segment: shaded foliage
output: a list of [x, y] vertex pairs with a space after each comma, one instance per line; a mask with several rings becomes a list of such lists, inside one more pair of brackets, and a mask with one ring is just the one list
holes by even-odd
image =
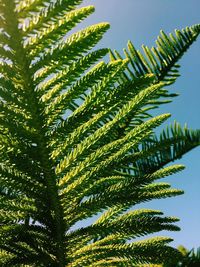
[[[171, 257], [178, 258], [181, 254], [169, 245], [171, 238], [163, 237], [148, 238], [138, 241], [134, 239], [163, 230], [175, 231], [180, 229], [176, 226], [177, 218], [164, 216], [161, 211], [145, 209], [128, 211], [133, 205], [155, 199], [170, 197], [182, 194], [181, 190], [171, 188], [170, 184], [156, 181], [164, 177], [180, 171], [185, 167], [179, 164], [168, 166], [167, 164], [181, 157], [187, 152], [199, 145], [200, 131], [183, 128], [177, 123], [169, 127], [158, 136], [154, 135], [154, 129], [162, 124], [171, 114], [162, 114], [155, 117], [151, 117], [151, 110], [171, 100], [175, 95], [168, 92], [167, 86], [176, 80], [178, 73], [177, 61], [196, 39], [200, 31], [198, 24], [168, 36], [162, 32], [157, 41], [157, 47], [151, 50], [147, 47], [143, 47], [146, 56], [135, 49], [130, 41], [123, 60], [118, 52], [110, 52], [111, 62], [98, 61], [109, 53], [108, 49], [93, 49], [108, 29], [108, 22], [90, 26], [75, 33], [70, 32], [75, 26], [94, 11], [94, 6], [79, 8], [80, 0], [57, 0], [53, 1], [37, 0], [0, 0], [0, 115], [0, 144], [1, 148], [0, 161], [0, 211], [1, 227], [0, 232], [1, 266], [75, 266], [136, 266], [144, 264], [163, 262]], [[74, 228], [76, 223], [100, 213], [99, 219], [89, 226]]]

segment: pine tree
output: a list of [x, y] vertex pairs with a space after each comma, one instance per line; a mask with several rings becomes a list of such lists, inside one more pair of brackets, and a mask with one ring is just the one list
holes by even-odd
[[[1, 148], [0, 161], [0, 225], [0, 260], [1, 266], [55, 266], [60, 267], [133, 266], [162, 263], [172, 257], [178, 257], [178, 251], [169, 245], [171, 238], [161, 237], [146, 238], [137, 242], [137, 238], [163, 230], [179, 230], [175, 223], [179, 219], [164, 216], [162, 212], [157, 210], [142, 209], [128, 210], [136, 204], [154, 199], [170, 197], [182, 194], [181, 190], [171, 188], [170, 184], [155, 181], [184, 169], [183, 165], [167, 165], [200, 144], [200, 131], [183, 128], [177, 123], [169, 127], [156, 137], [154, 129], [163, 123], [171, 114], [163, 114], [155, 117], [151, 117], [151, 110], [163, 103], [169, 102], [174, 95], [169, 93], [167, 86], [175, 81], [178, 76], [178, 60], [195, 40], [200, 32], [200, 25], [195, 25], [168, 35], [162, 31], [155, 48], [143, 47], [144, 53], [137, 51], [129, 41], [124, 60], [119, 53], [103, 49], [94, 50], [95, 46], [109, 27], [108, 23], [93, 25], [74, 33], [70, 32], [75, 26], [94, 11], [94, 6], [78, 7], [82, 0], [0, 0], [0, 119], [0, 144]], [[76, 229], [74, 224], [98, 214], [99, 216], [94, 224]], [[99, 61], [110, 52], [110, 62]]]

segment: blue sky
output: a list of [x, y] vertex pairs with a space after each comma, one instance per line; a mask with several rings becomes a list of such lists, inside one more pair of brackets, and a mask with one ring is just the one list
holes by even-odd
[[[161, 28], [167, 33], [172, 32], [175, 28], [180, 29], [193, 24], [199, 23], [200, 0], [194, 0], [185, 1], [179, 0], [89, 0], [85, 0], [82, 5], [94, 5], [97, 11], [81, 25], [83, 27], [90, 24], [106, 21], [111, 24], [111, 28], [98, 46], [108, 47], [121, 51], [126, 46], [127, 40], [131, 40], [138, 50], [143, 44], [150, 46], [154, 45], [154, 42]], [[188, 167], [180, 174], [171, 176], [165, 180], [171, 182], [173, 186], [185, 190], [185, 195], [174, 198], [156, 201], [142, 206], [152, 208], [163, 210], [165, 214], [179, 217], [181, 220], [179, 224], [182, 229], [181, 232], [164, 232], [159, 235], [169, 235], [176, 240], [172, 243], [176, 246], [181, 244], [189, 248], [200, 246], [200, 212], [199, 207], [200, 196], [199, 192], [200, 188], [200, 178], [199, 169], [200, 149], [196, 148], [179, 161]], [[181, 67], [180, 71], [181, 76], [173, 86], [173, 91], [177, 92], [181, 95], [172, 102], [156, 112], [170, 112], [172, 115], [171, 121], [176, 120], [182, 124], [187, 123], [190, 128], [200, 128], [200, 72], [200, 41], [198, 39], [180, 61]]]

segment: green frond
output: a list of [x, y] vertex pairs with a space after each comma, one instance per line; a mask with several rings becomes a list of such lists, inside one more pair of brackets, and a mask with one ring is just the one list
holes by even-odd
[[[87, 96], [86, 101], [79, 107], [75, 111], [75, 112], [64, 121], [59, 124], [56, 130], [51, 134], [59, 134], [59, 140], [61, 141], [63, 131], [69, 134], [75, 129], [82, 125], [82, 129], [85, 122], [90, 121], [91, 117], [94, 117], [94, 111], [98, 116], [97, 112], [101, 113], [102, 109], [109, 112], [107, 118], [108, 119], [104, 118], [99, 126], [100, 127], [112, 119], [113, 115], [115, 114], [115, 110], [117, 110], [125, 105], [129, 99], [124, 94], [124, 87], [113, 88], [112, 85], [115, 78], [116, 82], [118, 79], [117, 73], [114, 72], [112, 76], [107, 75], [108, 71], [107, 67], [111, 68], [102, 63], [102, 66], [105, 70], [105, 76], [103, 80], [93, 89], [94, 93]], [[131, 98], [134, 98], [142, 90], [151, 86], [152, 78], [151, 74], [143, 79], [137, 81], [132, 84], [129, 89]], [[111, 137], [115, 139], [119, 137], [119, 132], [121, 127], [124, 123], [122, 122], [116, 130], [113, 129]], [[121, 74], [122, 66], [120, 66], [120, 61], [116, 62], [113, 62], [113, 66], [119, 68]], [[133, 108], [129, 116], [132, 118], [137, 111]], [[136, 92], [131, 92], [133, 85]], [[96, 80], [95, 77], [98, 74], [96, 73], [93, 80]], [[123, 64], [127, 64], [126, 60]], [[63, 143], [61, 143], [61, 147], [63, 147]], [[66, 136], [63, 136], [64, 141]], [[144, 100], [148, 102], [147, 98]], [[97, 72], [100, 74], [101, 74], [101, 72]], [[91, 83], [93, 85], [92, 80]], [[125, 122], [126, 125], [126, 119]]]
[[[118, 157], [122, 156], [123, 158], [129, 149], [140, 142], [140, 140], [144, 138], [150, 134], [152, 129], [159, 125], [164, 121], [171, 115], [165, 114], [156, 117], [146, 122], [142, 125], [134, 129], [128, 134], [123, 138], [113, 142], [106, 145], [102, 148], [98, 149], [96, 153], [94, 152], [86, 161], [82, 163], [82, 166], [77, 167], [76, 170], [71, 172], [73, 176], [87, 166], [86, 162], [91, 162], [91, 158], [93, 157], [95, 163], [97, 157], [101, 157], [106, 154], [109, 157], [108, 151], [110, 154], [114, 150], [119, 149], [119, 146], [123, 147], [117, 152]], [[57, 169], [57, 173], [61, 173], [62, 171], [67, 169], [74, 160], [78, 159], [84, 151], [85, 147], [87, 147], [87, 151], [89, 151], [90, 146], [96, 143], [100, 138], [108, 133], [112, 128], [113, 124], [115, 124], [117, 120], [120, 120], [123, 115], [124, 111], [125, 110], [129, 111], [130, 105], [129, 103], [128, 106], [125, 106], [123, 111], [122, 109], [117, 115], [110, 123], [106, 124], [92, 135], [87, 138], [79, 145], [77, 145], [77, 149], [73, 151], [69, 157], [65, 158], [59, 165]], [[67, 174], [68, 179], [64, 178], [59, 181], [61, 186], [65, 180], [70, 180], [70, 173]], [[111, 158], [107, 160], [110, 164], [113, 160], [117, 160], [116, 155], [113, 159], [111, 155]], [[106, 162], [101, 165], [103, 166]], [[137, 104], [134, 102], [133, 100], [134, 104]], [[98, 168], [100, 168], [100, 164], [99, 166]]]
[[[173, 35], [172, 33], [168, 35], [161, 30], [156, 42], [157, 47], [150, 48], [144, 45], [142, 46], [143, 52], [142, 54], [138, 49], [137, 51], [130, 40], [127, 45], [128, 50], [124, 49], [125, 56], [129, 59], [130, 63], [129, 70], [129, 75], [132, 74], [132, 78], [139, 77], [144, 75], [148, 73], [153, 73], [159, 82], [164, 80], [170, 83], [173, 83], [179, 75], [176, 63], [183, 55], [190, 46], [197, 38], [200, 32], [200, 28], [199, 24], [198, 24], [191, 27], [187, 27], [180, 31], [177, 29]], [[122, 58], [116, 50], [114, 53], [111, 50], [111, 59]]]
[[[171, 189], [169, 184], [165, 183], [152, 184], [142, 187], [135, 187], [134, 183], [119, 183], [104, 189], [104, 193], [99, 193], [90, 197], [83, 201], [79, 205], [75, 205], [76, 211], [74, 211], [74, 208], [69, 209], [66, 218], [74, 224], [77, 220], [81, 220], [85, 218], [90, 217], [96, 214], [101, 211], [101, 212], [106, 209], [120, 205], [124, 208], [127, 209], [134, 205], [145, 202], [155, 199], [165, 198], [177, 196], [184, 193], [182, 190], [175, 189]], [[119, 213], [122, 211], [120, 210], [117, 212]], [[72, 212], [73, 215], [68, 214]]]
[[[158, 136], [154, 134], [155, 128], [161, 125], [171, 114], [164, 114], [152, 118], [150, 111], [163, 103], [167, 103], [176, 94], [170, 94], [166, 88], [179, 75], [176, 62], [196, 39], [200, 29], [198, 24], [167, 36], [163, 31], [156, 41], [157, 47], [150, 49], [143, 45], [143, 52], [137, 51], [130, 41], [124, 51], [125, 59], [117, 52], [110, 52], [111, 62], [98, 61], [108, 53], [108, 48], [92, 50], [109, 28], [109, 24], [105, 22], [90, 26], [73, 33], [69, 32], [95, 10], [93, 6], [75, 8], [83, 2], [79, 0], [0, 0], [0, 185], [0, 265], [25, 267], [38, 266], [44, 267], [49, 266], [69, 267], [86, 266], [142, 266], [167, 262], [170, 257], [178, 257], [179, 252], [168, 244], [172, 239], [159, 237], [137, 241], [137, 238], [164, 230], [178, 231], [177, 218], [164, 216], [161, 211], [140, 209], [130, 210], [134, 205], [156, 199], [171, 197], [183, 194], [181, 190], [171, 188], [170, 184], [158, 180], [183, 170], [184, 166], [180, 164], [165, 166], [200, 144], [199, 131], [193, 131], [176, 123]], [[77, 227], [76, 223], [89, 218], [98, 214], [97, 221], [85, 227]]]
[[[42, 189], [42, 184], [37, 177], [32, 176], [30, 176], [24, 172], [21, 171], [11, 165], [9, 167], [8, 159], [6, 159], [6, 164], [1, 164], [0, 167], [0, 175], [1, 179], [0, 183], [2, 190], [5, 188], [10, 192], [16, 193], [19, 192], [24, 195], [31, 197], [38, 194], [38, 191]], [[17, 168], [21, 169], [19, 164]], [[27, 180], [29, 182], [26, 184]]]
[[[79, 79], [88, 68], [89, 68], [100, 59], [106, 55], [108, 51], [108, 49], [101, 49], [92, 52], [82, 57], [77, 61], [72, 63], [69, 67], [66, 67], [58, 73], [56, 73], [53, 77], [48, 79], [48, 81], [40, 82], [37, 89], [43, 93], [41, 99], [44, 102], [51, 100], [54, 97], [58, 95], [61, 90], [62, 92], [63, 88], [66, 88], [72, 85], [72, 83]], [[48, 72], [46, 72], [45, 75], [48, 75]]]
[[[148, 201], [151, 199], [158, 198], [175, 196], [183, 193], [181, 190], [169, 189], [169, 184], [163, 183], [155, 184], [151, 184], [151, 182], [158, 178], [166, 176], [170, 173], [174, 173], [183, 169], [183, 165], [175, 165], [162, 170], [154, 173], [150, 176], [139, 177], [132, 175], [127, 176], [124, 174], [121, 179], [112, 185], [104, 184], [104, 189], [95, 184], [93, 188], [100, 191], [93, 192], [91, 187], [87, 194], [90, 198], [81, 203], [77, 213], [78, 217], [72, 216], [72, 221], [78, 219], [76, 218], [82, 219], [88, 216], [91, 216], [102, 210], [106, 209], [108, 207], [112, 207], [108, 211], [108, 215], [105, 211], [105, 216], [108, 216], [108, 218], [116, 217], [124, 211], [131, 207], [131, 206], [144, 201]], [[83, 214], [81, 218], [79, 209], [85, 212]], [[88, 207], [93, 207], [93, 209], [88, 209]], [[70, 209], [71, 210], [67, 212], [74, 212]], [[96, 195], [91, 195], [96, 193]], [[135, 202], [137, 197], [137, 202]], [[105, 191], [105, 193], [101, 192]], [[104, 217], [104, 213], [102, 216]], [[159, 176], [156, 175], [159, 174]], [[85, 182], [84, 185], [85, 188]]]
[[[94, 25], [90, 26], [85, 29], [81, 30], [78, 32], [73, 34], [64, 41], [58, 42], [57, 44], [46, 50], [44, 52], [39, 58], [35, 64], [33, 64], [32, 68], [34, 72], [46, 66], [50, 66], [54, 65], [54, 69], [59, 68], [65, 61], [67, 66], [68, 65], [75, 60], [78, 60], [82, 54], [93, 48], [98, 42], [102, 38], [103, 34], [107, 31], [109, 27], [109, 23], [101, 23]], [[38, 55], [34, 53], [33, 58]]]
[[[76, 117], [79, 112], [84, 112], [84, 109], [89, 108], [91, 103], [106, 89], [103, 88], [108, 88], [114, 84], [118, 78], [118, 73], [124, 69], [126, 61], [122, 64], [123, 63], [119, 61], [107, 65], [103, 62], [100, 63], [92, 69], [68, 90], [64, 93], [55, 98], [55, 100], [50, 103], [48, 107], [45, 111], [47, 115], [51, 117], [51, 120], [46, 123], [51, 124], [53, 120], [55, 121], [68, 109], [70, 109], [70, 105], [72, 101], [77, 99], [81, 95], [85, 95], [85, 99], [84, 104], [75, 110], [71, 116]], [[90, 89], [92, 93], [88, 96], [85, 91], [89, 92]], [[99, 85], [99, 80], [101, 82]]]
[[191, 130], [186, 127], [181, 128], [180, 124], [174, 121], [174, 124], [168, 127], [162, 131], [159, 137], [155, 136], [143, 142], [141, 151], [136, 151], [135, 155], [130, 155], [125, 158], [124, 163], [133, 163], [134, 166], [140, 170], [140, 173], [146, 173], [146, 169], [149, 173], [153, 171], [158, 170], [167, 164], [181, 158], [184, 154], [188, 152], [195, 147], [199, 146], [200, 142], [200, 130]]
[[[142, 241], [135, 242], [131, 244], [121, 245], [105, 245], [101, 246], [97, 244], [95, 245], [93, 244], [86, 247], [77, 251], [74, 256], [72, 256], [73, 261], [70, 263], [73, 267], [85, 264], [85, 266], [91, 265], [95, 262], [102, 259], [108, 258], [108, 260], [122, 258], [131, 259], [133, 254], [137, 255], [131, 260], [135, 265], [140, 264], [144, 264], [148, 262], [153, 260], [154, 263], [160, 263], [167, 259], [169, 256], [173, 255], [173, 257], [178, 257], [178, 254], [175, 249], [170, 248], [170, 246], [164, 246], [172, 240], [168, 238], [161, 238], [153, 238]], [[153, 258], [152, 254], [154, 250], [156, 251]]]
[[24, 220], [24, 218], [29, 217], [36, 211], [35, 207], [30, 199], [24, 199], [26, 198], [20, 199], [19, 197], [15, 197], [11, 196], [10, 199], [7, 199], [7, 195], [6, 194], [2, 194], [0, 197], [1, 206], [0, 219], [2, 223], [11, 222], [13, 221], [18, 222], [21, 220]]
[[75, 242], [79, 242], [87, 237], [89, 241], [95, 239], [95, 241], [100, 240], [110, 235], [114, 235], [121, 236], [121, 240], [124, 242], [131, 238], [141, 237], [161, 230], [165, 230], [176, 231], [181, 229], [172, 223], [178, 222], [178, 219], [173, 217], [160, 217], [161, 212], [152, 210], [135, 210], [137, 211], [132, 211], [124, 214], [117, 218], [113, 220], [105, 221], [99, 220], [92, 225], [84, 228], [81, 228], [71, 232], [67, 237], [67, 242], [73, 243]]
[[42, 8], [43, 7], [45, 7], [45, 2], [47, 1], [43, 0], [21, 0], [23, 1], [18, 1], [16, 6], [16, 10], [18, 13], [31, 11], [35, 11], [35, 12]]
[[82, 2], [82, 0], [69, 0], [67, 1], [63, 0], [46, 2], [46, 0], [23, 0], [18, 2], [16, 6], [16, 11], [20, 17], [24, 18], [29, 16], [33, 13], [35, 15], [32, 15], [31, 20], [33, 21], [32, 24], [34, 28], [39, 27], [44, 24], [49, 22], [47, 21], [52, 20], [62, 16], [66, 11], [70, 11], [74, 9], [76, 6]]
[[174, 174], [180, 171], [184, 170], [185, 166], [183, 165], [172, 165], [165, 168], [161, 169], [160, 169], [152, 174], [151, 176], [150, 174], [150, 179], [152, 180], [159, 179], [163, 177], [167, 177], [166, 176]]
[[[144, 52], [141, 52], [135, 48], [131, 41], [128, 41], [127, 48], [128, 49], [124, 49], [125, 58], [128, 59], [130, 64], [128, 65], [126, 71], [122, 75], [120, 84], [129, 83], [134, 80], [147, 74], [154, 74], [155, 78], [154, 83], [161, 81], [165, 81], [169, 85], [175, 82], [179, 74], [177, 62], [197, 38], [200, 32], [200, 28], [199, 24], [189, 27], [187, 27], [181, 31], [177, 30], [175, 31], [175, 35], [173, 34], [166, 35], [162, 30], [160, 35], [156, 41], [157, 47], [152, 47], [151, 49], [146, 46], [142, 46]], [[149, 103], [153, 106], [149, 110], [157, 107], [162, 104], [165, 104], [171, 102], [171, 98], [178, 95], [174, 93], [171, 93], [167, 90], [160, 90]], [[117, 51], [110, 51], [110, 57], [111, 61], [118, 59], [124, 59]], [[150, 116], [149, 111], [146, 116]]]
[[29, 27], [31, 28], [31, 25], [27, 25], [26, 21], [25, 20], [23, 29], [26, 33], [23, 33], [25, 42], [25, 46], [29, 51], [34, 50], [34, 54], [38, 54], [43, 51], [49, 48], [53, 45], [62, 40], [69, 31], [75, 27], [77, 23], [81, 22], [81, 21], [95, 11], [93, 6], [87, 6], [89, 7], [84, 7], [67, 13], [59, 19], [50, 23], [46, 24], [39, 29], [38, 29], [36, 33], [34, 28], [33, 32], [28, 31]]
[[[70, 172], [60, 180], [60, 186], [67, 183], [67, 184], [71, 184], [63, 190], [63, 194], [67, 194], [67, 197], [71, 197], [69, 193], [72, 189], [77, 193], [78, 188], [85, 188], [84, 195], [86, 194], [88, 186], [88, 180], [91, 188], [92, 182], [92, 177], [94, 173], [98, 174], [102, 169], [109, 168], [113, 162], [118, 163], [123, 156], [125, 156], [128, 151], [142, 139], [150, 133], [151, 129], [157, 126], [169, 117], [167, 114], [164, 114], [152, 119], [152, 120], [148, 121], [139, 127], [133, 130], [122, 139], [109, 144], [104, 146], [103, 148], [99, 149], [87, 158], [83, 163], [76, 167], [76, 169]], [[99, 160], [105, 154], [107, 155], [107, 159], [103, 161], [96, 166], [96, 162], [99, 162]], [[81, 176], [73, 184], [73, 180], [79, 175]], [[91, 165], [92, 161], [91, 162], [91, 158], [95, 164]], [[67, 161], [64, 163], [70, 165]], [[72, 159], [76, 158], [73, 155]], [[82, 196], [79, 194], [79, 198]], [[121, 148], [118, 147], [121, 146]], [[116, 151], [117, 148], [117, 153]]]

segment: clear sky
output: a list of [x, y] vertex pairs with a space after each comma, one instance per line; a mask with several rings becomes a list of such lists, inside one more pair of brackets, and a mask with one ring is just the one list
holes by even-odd
[[[107, 47], [121, 51], [126, 46], [127, 40], [131, 40], [138, 50], [143, 44], [150, 46], [154, 45], [154, 42], [161, 28], [167, 33], [171, 32], [175, 29], [181, 29], [189, 25], [200, 23], [200, 0], [187, 0], [189, 1], [178, 0], [85, 0], [82, 5], [94, 5], [97, 11], [81, 25], [83, 26], [104, 21], [110, 22], [111, 28], [100, 43], [100, 46]], [[196, 148], [179, 161], [187, 166], [186, 170], [177, 175], [166, 179], [166, 181], [171, 182], [173, 186], [184, 190], [185, 194], [176, 198], [166, 199], [143, 204], [143, 207], [159, 209], [165, 212], [165, 214], [179, 217], [181, 220], [179, 224], [182, 229], [180, 232], [163, 232], [159, 235], [169, 235], [175, 239], [174, 246], [181, 244], [189, 248], [200, 246], [200, 211], [199, 207], [200, 201], [200, 176], [199, 172], [200, 158], [200, 149]], [[156, 112], [162, 113], [169, 112], [173, 115], [171, 121], [176, 120], [182, 124], [187, 123], [190, 128], [200, 128], [200, 41], [198, 39], [180, 61], [181, 67], [180, 71], [181, 76], [173, 86], [173, 91], [180, 93], [179, 97], [175, 99], [173, 103], [169, 104]]]

